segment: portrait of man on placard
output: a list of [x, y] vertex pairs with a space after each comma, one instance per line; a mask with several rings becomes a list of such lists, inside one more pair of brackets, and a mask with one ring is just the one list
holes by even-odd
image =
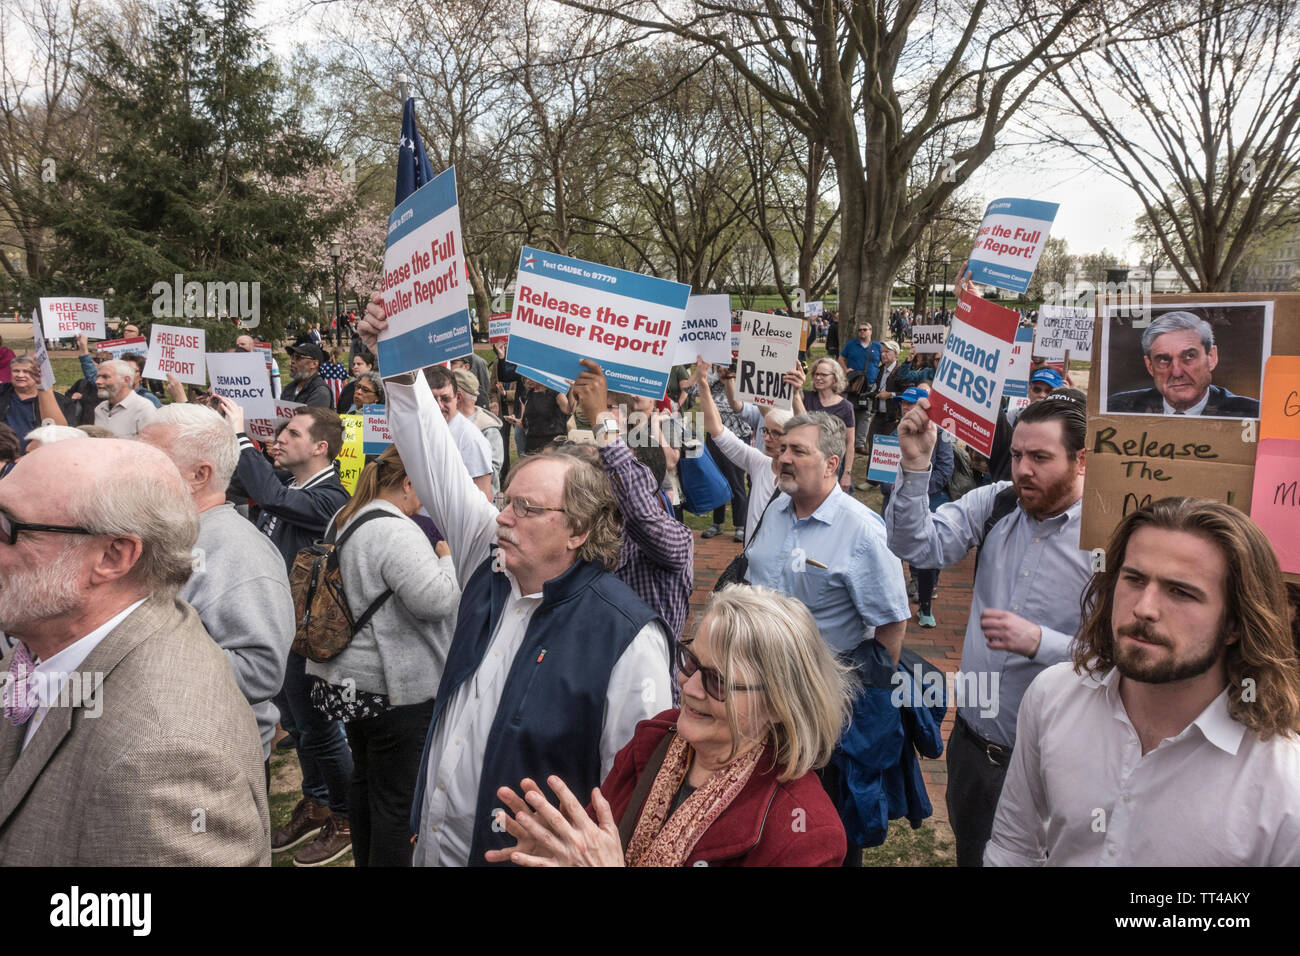
[[1103, 397], [1102, 414], [1166, 415], [1237, 419], [1259, 419], [1263, 371], [1272, 337], [1272, 302], [1190, 303], [1151, 307], [1149, 317], [1133, 318], [1118, 307], [1110, 310], [1103, 325], [1102, 365], [1099, 383]]

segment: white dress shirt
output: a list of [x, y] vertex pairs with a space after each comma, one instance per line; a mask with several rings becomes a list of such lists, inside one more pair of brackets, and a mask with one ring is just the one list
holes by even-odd
[[113, 405], [107, 400], [101, 402], [96, 406], [94, 424], [107, 429], [120, 438], [134, 438], [142, 428], [152, 423], [158, 411], [151, 402], [133, 391], [129, 391], [119, 403]]
[[[143, 597], [129, 606], [82, 638], [69, 645], [49, 658], [38, 663], [28, 679], [28, 686], [44, 687], [45, 691], [40, 705], [28, 721], [22, 747], [26, 747], [41, 724], [52, 703], [56, 702], [69, 675], [77, 670], [86, 658], [111, 631], [144, 602]], [[88, 684], [83, 676], [79, 700], [70, 693], [69, 702], [91, 709], [91, 697], [102, 692], [98, 681]]]
[[[431, 743], [419, 835], [414, 856], [415, 865], [464, 866], [468, 863], [487, 742], [513, 660], [523, 642], [531, 616], [541, 603], [542, 594], [520, 595], [517, 581], [506, 571], [511, 588], [492, 639], [476, 672], [455, 690], [439, 718]], [[412, 385], [387, 382], [388, 415], [395, 445], [421, 501], [451, 549], [459, 581], [467, 581], [488, 555], [495, 536], [497, 510], [474, 485], [458, 454], [451, 434], [422, 375]], [[664, 710], [671, 700], [667, 634], [656, 620], [642, 629], [627, 647], [610, 673], [599, 747], [602, 777], [607, 774], [618, 751], [630, 741], [637, 723]], [[502, 785], [518, 786], [519, 781], [500, 781]]]
[[1276, 736], [1264, 741], [1229, 716], [1227, 688], [1187, 727], [1145, 754], [1119, 694], [1119, 673], [1114, 668], [1102, 679], [1077, 675], [1068, 661], [1049, 668], [1033, 681], [1021, 702], [1016, 743], [983, 861], [989, 866], [1300, 866], [1300, 739]]
[[1179, 414], [1187, 416], [1198, 416], [1202, 415], [1210, 397], [1210, 390], [1208, 386], [1201, 399], [1193, 406], [1182, 412], [1176, 411], [1162, 395], [1163, 411], [1165, 415], [1175, 415]]

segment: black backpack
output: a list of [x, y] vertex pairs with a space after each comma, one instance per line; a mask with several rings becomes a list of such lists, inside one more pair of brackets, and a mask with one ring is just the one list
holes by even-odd
[[997, 493], [994, 499], [993, 508], [983, 527], [980, 542], [977, 546], [975, 570], [977, 576], [980, 557], [984, 544], [993, 528], [1005, 517], [1013, 512], [1018, 505], [1018, 498], [1013, 484]]

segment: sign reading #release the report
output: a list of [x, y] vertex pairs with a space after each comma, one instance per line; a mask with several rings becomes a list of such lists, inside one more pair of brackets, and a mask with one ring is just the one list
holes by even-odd
[[1024, 199], [1003, 198], [992, 201], [987, 208], [969, 257], [968, 266], [974, 282], [1022, 293], [1026, 291], [1060, 204]]
[[468, 307], [468, 289], [456, 187], [455, 167], [451, 167], [417, 190], [394, 209], [388, 220], [388, 233], [381, 288], [389, 328], [379, 337], [377, 357], [383, 376], [390, 376], [445, 362], [474, 352]]
[[986, 456], [990, 455], [1007, 368], [1006, 358], [1016, 338], [1019, 314], [968, 292], [959, 299], [933, 382], [929, 417], [940, 427]]
[[548, 374], [553, 380], [572, 381], [583, 370], [578, 361], [587, 357], [600, 365], [612, 390], [661, 400], [665, 391], [691, 289], [687, 285], [526, 247], [521, 251], [506, 359], [517, 365]]
[[166, 380], [168, 373], [175, 374], [183, 384], [206, 385], [205, 342], [206, 334], [203, 328], [169, 326], [156, 324], [150, 328], [151, 339], [145, 367], [142, 373], [143, 378]]
[[72, 297], [41, 297], [39, 301], [43, 325], [48, 337], [52, 339], [70, 338], [79, 335], [96, 339], [106, 339], [105, 307], [103, 299]]

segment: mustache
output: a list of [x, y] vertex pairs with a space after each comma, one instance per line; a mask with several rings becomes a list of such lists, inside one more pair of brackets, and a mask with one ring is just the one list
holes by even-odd
[[498, 528], [497, 533], [497, 538], [498, 542], [506, 542], [518, 547], [519, 542], [511, 530], [502, 528]]
[[1169, 641], [1151, 629], [1146, 622], [1139, 621], [1120, 626], [1116, 630], [1117, 636], [1138, 638], [1147, 642], [1162, 646], [1170, 646]]

